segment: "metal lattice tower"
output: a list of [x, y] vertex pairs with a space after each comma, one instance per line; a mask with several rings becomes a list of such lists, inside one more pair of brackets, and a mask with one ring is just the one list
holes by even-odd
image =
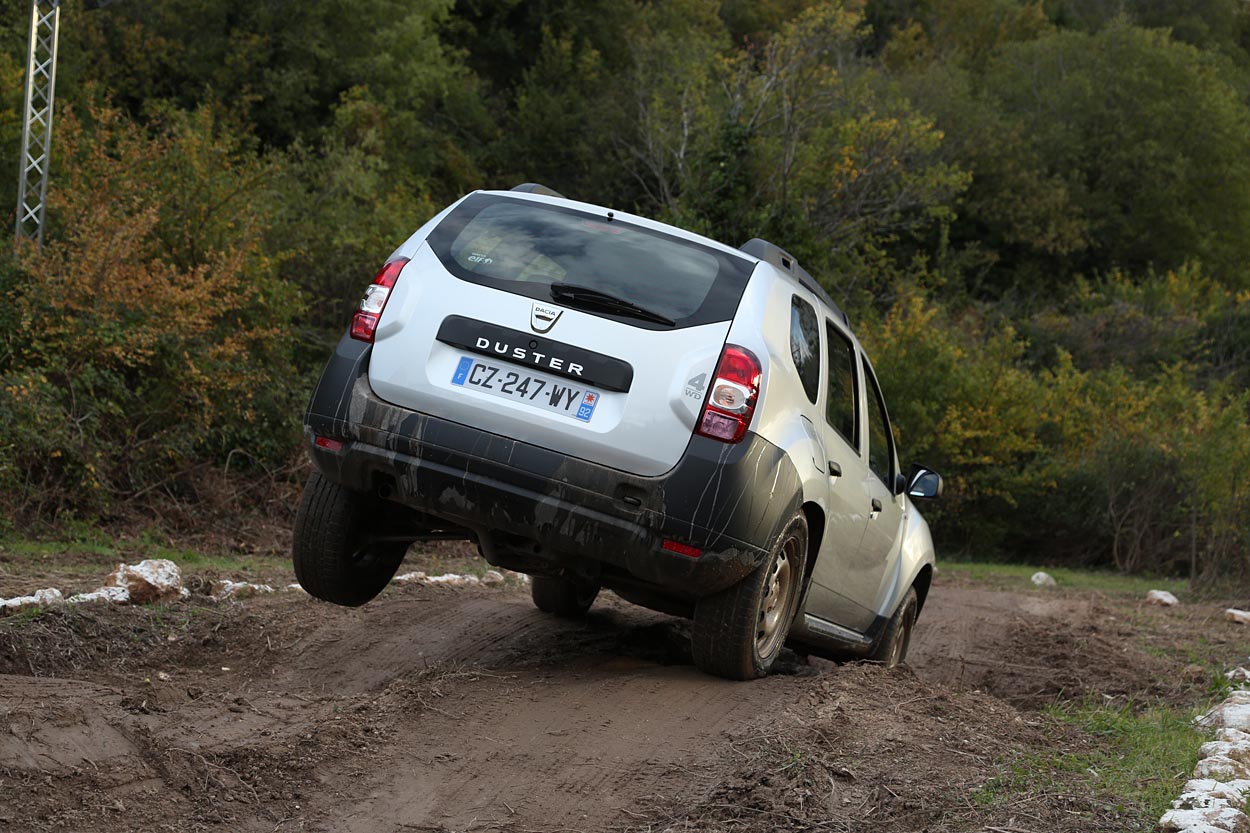
[[28, 53], [21, 161], [16, 218], [16, 242], [26, 237], [42, 244], [46, 197], [50, 158], [60, 5], [60, 0], [31, 0], [31, 24]]

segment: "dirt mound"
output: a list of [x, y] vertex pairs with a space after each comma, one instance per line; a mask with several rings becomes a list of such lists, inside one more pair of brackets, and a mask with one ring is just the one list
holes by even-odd
[[690, 663], [688, 623], [632, 607], [607, 594], [583, 623], [555, 619], [536, 612], [521, 589], [409, 584], [393, 588], [363, 609], [340, 609], [292, 592], [218, 604], [203, 598], [150, 608], [82, 607], [19, 615], [0, 622], [0, 691], [0, 829], [75, 830], [387, 831], [718, 830], [810, 829], [841, 830], [1123, 829], [1123, 821], [1059, 785], [1029, 798], [1027, 824], [1014, 820], [1012, 803], [992, 798], [996, 773], [1027, 770], [1035, 750], [1082, 742], [1029, 709], [1062, 691], [1149, 692], [1171, 697], [1167, 646], [1196, 637], [1187, 612], [1123, 610], [1089, 599], [936, 586], [912, 649], [914, 673], [803, 660], [787, 652], [776, 676], [740, 685], [699, 674]]
[[[734, 755], [734, 772], [702, 802], [659, 809], [670, 829], [900, 831], [1010, 828], [1013, 816], [1009, 809], [987, 810], [985, 792], [999, 768], [1027, 758], [1030, 748], [1044, 741], [1039, 724], [986, 693], [955, 693], [923, 683], [905, 670], [891, 673], [870, 665], [850, 665], [814, 681], [805, 696], [790, 704], [768, 724], [730, 733], [726, 743]], [[1033, 829], [1068, 830], [1067, 810], [1079, 810], [1093, 822], [1099, 809], [1091, 803], [1062, 808], [1034, 808], [1054, 816]]]
[[917, 630], [911, 664], [921, 678], [957, 690], [982, 690], [1018, 707], [1036, 708], [1063, 698], [1079, 699], [1089, 695], [1189, 702], [1208, 680], [1179, 676], [1175, 654], [1184, 654], [1197, 638], [1209, 642], [1214, 634], [1203, 629], [1210, 613], [1192, 608], [1183, 613], [1113, 604], [1097, 596], [1052, 596], [958, 587], [936, 593]]

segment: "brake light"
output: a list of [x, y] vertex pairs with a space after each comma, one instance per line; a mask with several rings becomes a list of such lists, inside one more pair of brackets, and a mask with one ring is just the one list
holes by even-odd
[[697, 434], [729, 443], [741, 441], [751, 420], [758, 397], [762, 371], [759, 361], [751, 351], [743, 347], [730, 344], [724, 348], [696, 430]]
[[409, 262], [409, 258], [397, 258], [386, 263], [366, 290], [357, 310], [353, 315], [350, 326], [350, 334], [352, 338], [370, 343], [373, 343], [378, 322], [391, 292], [404, 266]]

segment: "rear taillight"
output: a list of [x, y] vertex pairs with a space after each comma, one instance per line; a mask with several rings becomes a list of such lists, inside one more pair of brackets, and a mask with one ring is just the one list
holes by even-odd
[[751, 351], [743, 347], [731, 344], [725, 346], [695, 433], [729, 443], [737, 443], [742, 439], [752, 418], [758, 396], [762, 372], [759, 360]]
[[397, 258], [386, 263], [366, 290], [357, 310], [353, 315], [350, 326], [350, 334], [352, 338], [370, 343], [374, 341], [377, 326], [390, 294], [403, 267], [409, 262], [409, 258]]

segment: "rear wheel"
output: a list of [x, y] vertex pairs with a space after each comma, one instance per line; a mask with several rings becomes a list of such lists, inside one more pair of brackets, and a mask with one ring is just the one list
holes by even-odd
[[910, 588], [869, 655], [868, 659], [884, 664], [886, 668], [891, 669], [898, 667], [905, 661], [918, 612], [918, 597], [914, 588]]
[[531, 580], [531, 596], [536, 607], [542, 611], [566, 618], [579, 618], [585, 615], [599, 593], [600, 585], [564, 577], [534, 576]]
[[696, 666], [708, 673], [734, 680], [753, 679], [767, 674], [785, 642], [801, 596], [808, 541], [806, 518], [799, 512], [786, 526], [770, 556], [743, 581], [717, 594], [700, 599], [696, 605], [692, 630], [692, 650]]
[[385, 519], [393, 513], [382, 499], [346, 489], [314, 471], [307, 482], [296, 516], [292, 554], [295, 573], [300, 585], [313, 597], [344, 606], [359, 606], [372, 599], [382, 591], [396, 572], [408, 548], [408, 542], [370, 540], [370, 532], [385, 528]]

